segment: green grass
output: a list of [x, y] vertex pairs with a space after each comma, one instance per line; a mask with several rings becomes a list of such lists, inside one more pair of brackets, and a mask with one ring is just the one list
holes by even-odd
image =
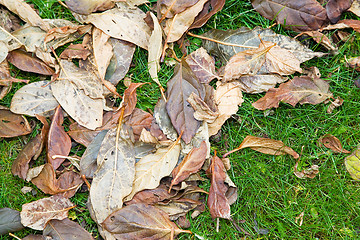
[[[263, 112], [253, 108], [250, 104], [265, 94], [244, 94], [244, 102], [235, 116], [224, 124], [221, 137], [212, 143], [212, 149], [222, 154], [238, 146], [247, 135], [252, 135], [280, 140], [302, 155], [299, 165], [302, 169], [313, 164], [320, 165], [320, 173], [313, 179], [298, 179], [293, 173], [294, 159], [289, 156], [272, 156], [259, 153], [249, 149], [245, 149], [230, 155], [232, 166], [229, 175], [238, 187], [239, 198], [231, 208], [234, 221], [245, 220], [240, 226], [252, 234], [254, 239], [360, 239], [360, 183], [351, 179], [344, 166], [344, 154], [338, 154], [317, 145], [317, 140], [325, 134], [332, 134], [339, 138], [345, 148], [349, 150], [353, 149], [359, 144], [360, 134], [360, 90], [354, 86], [353, 81], [360, 74], [345, 66], [345, 57], [354, 57], [360, 55], [360, 36], [350, 30], [354, 39], [340, 46], [338, 55], [314, 59], [301, 66], [317, 66], [320, 70], [323, 79], [329, 80], [331, 93], [344, 99], [344, 104], [331, 114], [326, 113], [327, 104], [311, 105], [298, 105], [294, 108], [286, 104], [282, 104], [270, 115], [265, 117]], [[20, 211], [23, 204], [45, 197], [35, 186], [11, 175], [11, 164], [30, 136], [0, 140], [0, 207], [10, 207]], [[267, 27], [274, 23], [262, 17], [252, 9], [251, 4], [247, 1], [228, 0], [223, 10], [211, 19], [202, 29], [194, 31], [198, 35], [212, 28], [225, 29], [234, 29], [244, 26], [252, 28], [256, 26]], [[220, 220], [220, 232], [215, 231], [216, 223], [207, 211], [195, 219], [191, 219], [191, 231], [207, 239], [239, 239], [245, 237], [226, 220]], [[76, 220], [97, 238], [97, 228], [86, 209], [87, 193], [78, 193], [71, 200], [78, 206], [70, 212], [71, 218]], [[43, 18], [64, 18], [72, 20], [71, 14], [54, 0], [34, 0], [28, 2], [33, 4]], [[133, 67], [128, 74], [134, 82], [151, 82], [147, 69], [147, 52], [137, 48], [133, 60]], [[138, 107], [144, 109], [153, 108], [159, 96], [158, 89], [155, 84], [143, 86], [138, 92]], [[164, 87], [172, 75], [172, 68], [163, 65], [159, 77]], [[19, 71], [13, 66], [11, 70], [14, 76], [39, 81], [39, 76]], [[9, 106], [13, 93], [24, 84], [14, 84], [12, 92], [0, 102], [1, 105]], [[259, 228], [269, 229], [268, 235], [259, 235], [254, 228], [254, 217], [255, 213]], [[285, 30], [279, 25], [271, 28], [279, 33], [294, 37], [296, 33]], [[34, 196], [30, 193], [24, 194], [19, 190], [24, 186], [32, 186], [38, 193]], [[200, 43], [199, 39], [189, 38], [191, 45], [188, 49], [192, 51], [199, 47]], [[304, 221], [301, 227], [295, 223], [295, 218], [304, 211]], [[27, 229], [15, 234], [20, 237], [37, 232]], [[304, 41], [314, 50], [321, 50], [320, 46]], [[179, 239], [196, 239], [194, 235], [182, 235]], [[121, 82], [117, 88], [121, 94], [125, 88]], [[201, 183], [205, 190], [209, 188], [210, 182]], [[355, 15], [346, 14], [344, 18], [355, 18]], [[43, 155], [36, 164], [40, 164], [45, 160]], [[7, 236], [0, 236], [0, 239], [11, 239]]]

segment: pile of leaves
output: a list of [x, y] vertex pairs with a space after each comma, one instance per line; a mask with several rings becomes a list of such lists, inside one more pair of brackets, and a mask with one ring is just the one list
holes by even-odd
[[[299, 154], [279, 140], [247, 136], [238, 148], [227, 152], [221, 157], [211, 153], [210, 137], [217, 134], [226, 120], [236, 113], [243, 100], [242, 93], [254, 94], [266, 92], [265, 96], [252, 104], [256, 109], [263, 110], [279, 107], [280, 102], [292, 105], [329, 103], [328, 112], [341, 105], [343, 100], [335, 97], [329, 90], [329, 83], [322, 79], [318, 68], [302, 69], [301, 63], [328, 53], [314, 52], [294, 38], [277, 34], [269, 28], [239, 29], [225, 31], [214, 29], [200, 36], [188, 31], [202, 26], [223, 7], [226, 0], [158, 0], [150, 12], [145, 13], [136, 6], [148, 3], [141, 0], [114, 1], [108, 0], [85, 1], [81, 0], [67, 0], [62, 4], [71, 10], [78, 23], [60, 19], [41, 19], [32, 7], [21, 0], [1, 0], [0, 54], [1, 99], [9, 92], [13, 82], [29, 83], [14, 93], [10, 108], [0, 107], [0, 137], [8, 138], [30, 134], [34, 130], [24, 115], [35, 118], [43, 124], [37, 135], [26, 144], [12, 165], [12, 174], [34, 184], [45, 193], [53, 196], [22, 205], [22, 213], [6, 208], [0, 210], [0, 224], [0, 234], [6, 234], [26, 227], [43, 231], [43, 235], [32, 235], [23, 239], [94, 239], [91, 235], [79, 225], [67, 218], [69, 210], [75, 206], [69, 199], [85, 184], [89, 192], [87, 207], [101, 234], [104, 239], [171, 239], [178, 234], [192, 232], [178, 228], [188, 228], [190, 223], [186, 216], [192, 210], [191, 218], [196, 217], [208, 208], [212, 217], [232, 220], [230, 207], [237, 199], [237, 188], [226, 172], [231, 168], [230, 154], [245, 147], [267, 154], [278, 155], [288, 154], [298, 160]], [[342, 12], [349, 9], [357, 15], [359, 11], [359, 1], [328, 1], [325, 6], [314, 0], [297, 1], [253, 0], [252, 5], [261, 15], [300, 33], [298, 37], [309, 36], [334, 54], [338, 51], [336, 44], [347, 39], [348, 35], [339, 31], [331, 39], [325, 34], [332, 29], [352, 28], [360, 32], [359, 20], [339, 20]], [[136, 83], [126, 77], [136, 46], [147, 50], [149, 74], [161, 93], [153, 113], [136, 108], [137, 100], [136, 90], [145, 83]], [[8, 61], [21, 70], [47, 76], [52, 79], [33, 82], [11, 77]], [[173, 77], [167, 82], [166, 91], [157, 77], [162, 64], [171, 65], [176, 61]], [[346, 165], [353, 177], [359, 180], [359, 150], [347, 158]], [[326, 135], [318, 141], [335, 151], [347, 153], [337, 138]], [[186, 51], [187, 35], [203, 39], [203, 46], [190, 54]], [[295, 164], [294, 172], [299, 178], [314, 177], [319, 172], [317, 165], [300, 172]], [[75, 142], [86, 146], [83, 156], [68, 156]], [[204, 180], [200, 171], [204, 171], [212, 183], [209, 192], [199, 187], [199, 182]], [[47, 162], [36, 167], [32, 167], [45, 148]], [[120, 94], [116, 87], [122, 81], [128, 88]], [[174, 49], [178, 44], [184, 55], [179, 60]], [[72, 43], [58, 56], [55, 50], [68, 43]], [[67, 131], [63, 130], [64, 117], [71, 121]], [[357, 67], [353, 59], [347, 64]], [[220, 61], [216, 66], [214, 57]], [[81, 39], [82, 43], [72, 44]], [[174, 61], [164, 61], [165, 57]]]

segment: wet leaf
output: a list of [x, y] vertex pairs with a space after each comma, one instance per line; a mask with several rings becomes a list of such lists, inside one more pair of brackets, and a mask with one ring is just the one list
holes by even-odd
[[230, 219], [230, 205], [228, 200], [225, 194], [228, 188], [225, 184], [226, 175], [225, 168], [221, 159], [215, 155], [212, 159], [210, 167], [208, 170], [211, 177], [211, 184], [208, 197], [207, 204], [209, 208], [210, 213], [213, 219], [216, 218], [221, 218]]
[[173, 185], [177, 185], [179, 183], [183, 181], [190, 176], [190, 174], [198, 172], [201, 168], [204, 163], [206, 158], [207, 148], [205, 141], [203, 141], [200, 146], [199, 148], [193, 148], [186, 156], [181, 162], [172, 172], [172, 174], [173, 178], [171, 182], [170, 189], [171, 189]]
[[193, 115], [195, 111], [187, 101], [191, 93], [194, 92], [203, 99], [204, 97], [204, 90], [203, 86], [194, 75], [189, 67], [185, 61], [177, 65], [174, 71], [174, 74], [172, 79], [168, 81], [167, 98], [166, 109], [169, 116], [174, 127], [179, 134], [184, 131], [182, 138], [185, 143], [189, 143], [197, 131], [201, 123], [195, 119]]
[[63, 123], [63, 114], [62, 110], [60, 106], [58, 106], [54, 114], [50, 127], [48, 135], [47, 148], [47, 158], [48, 162], [52, 165], [55, 170], [60, 166], [65, 159], [64, 158], [52, 157], [56, 155], [66, 156], [70, 153], [71, 145], [71, 139], [64, 130]]
[[255, 10], [265, 17], [271, 20], [276, 19], [277, 23], [285, 25], [285, 27], [299, 32], [312, 30], [316, 30], [326, 25], [328, 21], [326, 10], [322, 7], [320, 3], [315, 0], [294, 1], [288, 0], [251, 0], [252, 4]]
[[140, 161], [136, 163], [135, 168], [135, 177], [134, 181], [132, 185], [132, 192], [124, 199], [127, 201], [131, 200], [134, 195], [138, 192], [145, 189], [153, 189], [159, 186], [161, 179], [166, 176], [169, 176], [177, 163], [180, 151], [180, 145], [177, 141], [167, 148], [160, 148], [154, 153], [146, 156], [140, 159]]
[[15, 114], [11, 112], [9, 111], [11, 110], [0, 109], [0, 137], [4, 137], [7, 138], [25, 135], [29, 134], [32, 130], [26, 118], [21, 115]]
[[188, 55], [185, 59], [189, 66], [201, 83], [209, 83], [215, 78], [219, 79], [220, 78], [217, 74], [215, 68], [215, 60], [208, 54], [204, 48], [200, 48]]
[[134, 205], [127, 206], [113, 213], [105, 220], [103, 224], [106, 230], [114, 234], [115, 237], [121, 239], [156, 239], [161, 240], [170, 239], [171, 234], [173, 231], [175, 236], [183, 232], [190, 233], [189, 231], [179, 229], [176, 224], [170, 221], [166, 213], [157, 208], [150, 205], [140, 204], [132, 204]]
[[31, 160], [36, 160], [39, 156], [40, 155], [45, 144], [46, 139], [49, 129], [49, 125], [46, 119], [42, 117], [43, 118], [39, 117], [37, 118], [43, 123], [43, 127], [41, 131], [41, 132], [28, 142], [20, 152], [14, 161], [12, 165], [11, 171], [14, 176], [17, 176], [25, 180], [26, 179], [29, 168], [29, 164]]
[[98, 223], [102, 223], [112, 212], [122, 207], [123, 203], [123, 198], [130, 194], [132, 189], [132, 186], [135, 174], [135, 164], [134, 147], [129, 138], [129, 134], [124, 129], [124, 124], [119, 134], [118, 135], [116, 129], [109, 130], [103, 141], [98, 154], [97, 163], [98, 167], [94, 175], [89, 195], [96, 219]]
[[0, 236], [3, 235], [10, 233], [8, 232], [13, 232], [18, 231], [23, 229], [24, 227], [21, 223], [20, 214], [21, 213], [17, 211], [9, 208], [1, 208], [0, 211]]
[[25, 226], [37, 230], [43, 230], [47, 222], [52, 219], [56, 219], [61, 220], [66, 218], [68, 214], [68, 210], [74, 207], [72, 203], [66, 198], [59, 196], [54, 196], [45, 198], [22, 205], [22, 210], [20, 214], [21, 218], [21, 223]]
[[167, 39], [169, 43], [174, 42], [180, 39], [182, 36], [189, 28], [193, 23], [195, 19], [195, 18], [202, 10], [204, 6], [204, 4], [209, 0], [199, 0], [198, 2], [184, 11], [179, 13], [172, 18], [167, 20], [164, 29], [165, 34], [167, 35]]
[[351, 7], [353, 0], [329, 0], [327, 4], [326, 5], [326, 9], [327, 15], [331, 22], [331, 23], [335, 23], [339, 21], [342, 13], [344, 12]]
[[243, 141], [238, 148], [235, 149], [225, 154], [223, 157], [225, 157], [229, 154], [248, 147], [256, 151], [267, 154], [274, 155], [281, 155], [288, 154], [292, 156], [296, 159], [299, 158], [299, 154], [298, 154], [291, 148], [285, 145], [282, 141], [270, 139], [268, 138], [263, 138], [251, 136], [249, 134]]
[[87, 23], [91, 23], [104, 32], [112, 37], [131, 42], [147, 50], [149, 43], [149, 39], [151, 35], [151, 31], [150, 29], [144, 20], [146, 14], [138, 8], [130, 8], [122, 4], [120, 8], [116, 8], [100, 13], [90, 14], [86, 20]]
[[284, 102], [294, 106], [298, 103], [302, 104], [309, 103], [315, 105], [320, 103], [332, 97], [332, 94], [329, 90], [329, 84], [325, 81], [319, 78], [315, 78], [313, 79], [307, 76], [303, 76], [299, 77], [295, 77], [291, 80], [285, 83], [283, 83], [277, 88], [273, 88], [268, 91], [264, 97], [260, 99], [256, 102], [252, 104], [256, 109], [263, 110], [268, 109], [273, 107], [277, 108], [280, 102]]
[[17, 90], [12, 99], [11, 104], [10, 110], [15, 113], [28, 115], [33, 116], [38, 115], [48, 117], [53, 115], [55, 109], [59, 104], [53, 95], [51, 90], [51, 86], [48, 81], [37, 81], [39, 82], [34, 82], [24, 86], [18, 90]]
[[323, 136], [319, 139], [319, 142], [323, 144], [325, 147], [330, 149], [334, 151], [334, 152], [341, 153], [351, 153], [351, 152], [343, 148], [341, 143], [339, 139], [334, 136], [330, 134], [327, 134]]
[[50, 237], [54, 240], [65, 240], [63, 239], [70, 240], [94, 240], [94, 239], [88, 231], [87, 231], [77, 223], [68, 219], [69, 218], [66, 218], [62, 220], [51, 220], [47, 223], [42, 235]]
[[39, 27], [45, 31], [48, 31], [50, 28], [49, 24], [43, 21], [40, 17], [31, 6], [22, 0], [0, 0], [0, 4], [5, 6], [6, 7], [12, 12], [18, 15], [21, 19], [30, 24], [33, 26], [35, 26]]
[[114, 2], [116, 1], [110, 0], [66, 0], [65, 2], [69, 9], [72, 11], [80, 14], [87, 15], [93, 12], [99, 11], [103, 11], [111, 8], [114, 7]]
[[210, 38], [223, 42], [230, 44], [235, 44], [238, 46], [230, 46], [205, 40], [203, 47], [207, 50], [209, 54], [214, 55], [220, 58], [223, 63], [226, 63], [231, 57], [237, 53], [242, 51], [249, 50], [249, 48], [257, 48], [261, 43], [260, 38], [261, 40], [278, 44], [276, 45], [291, 52], [301, 63], [311, 59], [314, 57], [320, 57], [325, 55], [324, 53], [314, 52], [305, 46], [301, 44], [298, 40], [292, 38], [284, 35], [277, 34], [270, 29], [263, 29], [259, 27], [256, 27], [252, 30], [245, 27], [241, 27], [243, 28], [232, 30], [211, 30], [204, 34], [204, 36]]
[[360, 181], [360, 148], [357, 148], [357, 149], [353, 151], [351, 155], [347, 156], [345, 159], [345, 165], [347, 170], [350, 174], [352, 178], [358, 181]]
[[92, 73], [77, 67], [74, 63], [63, 60], [61, 62], [62, 68], [60, 72], [59, 80], [52, 83], [51, 86], [53, 94], [64, 110], [75, 120], [81, 125], [92, 130], [93, 130], [101, 126], [103, 114], [103, 105], [102, 86], [100, 81]]

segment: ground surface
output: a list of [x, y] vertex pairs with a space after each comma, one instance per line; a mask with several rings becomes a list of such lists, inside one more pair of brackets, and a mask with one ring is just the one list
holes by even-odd
[[[344, 166], [344, 154], [338, 154], [317, 145], [317, 140], [325, 134], [332, 134], [339, 138], [347, 150], [355, 149], [360, 140], [360, 90], [354, 86], [353, 81], [358, 77], [358, 73], [346, 67], [344, 56], [353, 57], [360, 55], [360, 36], [349, 30], [355, 39], [340, 46], [339, 54], [312, 60], [301, 66], [317, 66], [325, 80], [330, 80], [330, 89], [334, 95], [344, 99], [344, 105], [330, 114], [326, 113], [327, 105], [321, 104], [316, 106], [308, 105], [293, 107], [283, 104], [270, 115], [265, 117], [263, 112], [253, 108], [250, 104], [264, 95], [244, 95], [245, 101], [234, 117], [226, 122], [222, 129], [222, 135], [216, 142], [212, 141], [212, 150], [223, 153], [238, 146], [247, 135], [252, 135], [280, 140], [301, 154], [300, 167], [315, 164], [320, 165], [320, 174], [313, 179], [303, 180], [296, 177], [293, 173], [294, 159], [289, 156], [272, 156], [245, 149], [230, 156], [232, 167], [228, 174], [239, 188], [239, 198], [232, 208], [232, 215], [235, 221], [245, 220], [240, 226], [253, 235], [255, 239], [360, 239], [360, 183], [351, 179]], [[24, 186], [35, 186], [11, 175], [11, 165], [18, 153], [31, 136], [0, 140], [0, 208], [8, 207], [20, 210], [23, 204], [45, 197], [39, 189], [34, 197], [31, 193], [24, 194], [19, 191]], [[253, 10], [249, 1], [227, 0], [224, 9], [209, 20], [205, 27], [193, 32], [200, 34], [212, 28], [223, 29], [234, 29], [244, 26], [252, 28], [256, 26], [267, 27], [273, 23], [263, 18]], [[239, 239], [244, 237], [228, 221], [220, 220], [220, 233], [215, 231], [216, 222], [212, 220], [208, 211], [191, 221], [191, 231], [207, 239]], [[70, 217], [76, 220], [96, 237], [98, 236], [95, 224], [91, 219], [85, 205], [88, 193], [79, 193], [71, 199], [78, 206], [70, 212]], [[54, 0], [33, 0], [28, 2], [33, 3], [42, 18], [61, 18], [72, 19], [71, 14]], [[147, 52], [137, 48], [133, 61], [134, 66], [130, 71], [134, 82], [151, 82], [147, 69]], [[156, 85], [144, 85], [139, 92], [138, 107], [145, 110], [154, 106], [159, 96]], [[12, 74], [17, 77], [38, 81], [39, 77], [18, 70], [12, 66]], [[164, 87], [172, 75], [172, 69], [164, 65], [160, 74], [161, 81]], [[15, 84], [11, 93], [0, 102], [1, 105], [9, 106], [12, 94], [24, 84]], [[273, 31], [293, 37], [295, 32], [286, 31], [280, 26], [274, 26]], [[255, 214], [258, 227], [270, 230], [267, 235], [259, 235], [255, 228], [254, 220]], [[195, 50], [202, 42], [198, 39], [191, 38], [190, 51]], [[295, 223], [295, 218], [304, 211], [304, 221], [301, 227]], [[34, 232], [29, 229], [16, 233], [20, 238]], [[194, 235], [183, 235], [179, 239], [195, 239]], [[80, 155], [84, 149], [79, 145], [74, 152]], [[313, 50], [323, 51], [320, 46], [310, 45]], [[125, 87], [121, 82], [117, 90], [122, 93]], [[208, 190], [210, 183], [205, 181], [204, 185]], [[0, 236], [0, 239], [11, 239], [7, 236]], [[356, 18], [348, 14], [343, 18]], [[45, 159], [43, 154], [38, 164]]]

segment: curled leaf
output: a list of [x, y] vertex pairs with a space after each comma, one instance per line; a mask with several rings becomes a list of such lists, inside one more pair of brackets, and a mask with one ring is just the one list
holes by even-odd
[[330, 149], [334, 151], [334, 152], [341, 153], [351, 153], [351, 152], [343, 148], [341, 143], [339, 139], [334, 136], [330, 134], [327, 134], [323, 136], [319, 139], [319, 142], [323, 144], [325, 147]]

